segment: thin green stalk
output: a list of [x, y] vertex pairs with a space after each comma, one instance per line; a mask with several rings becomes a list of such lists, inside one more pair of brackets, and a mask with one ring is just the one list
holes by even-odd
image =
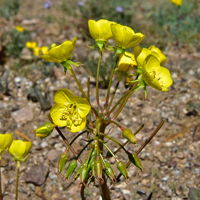
[[1, 183], [1, 153], [0, 155], [0, 200], [3, 200], [2, 190], [1, 186], [2, 188]]
[[120, 82], [123, 76], [121, 75], [123, 74], [120, 74], [118, 80], [117, 85], [116, 83], [115, 89], [113, 93], [112, 97], [109, 103], [107, 111], [108, 109], [109, 111], [112, 104], [114, 97], [118, 88]]
[[[140, 131], [144, 126], [144, 124], [142, 124], [142, 126], [134, 133], [134, 137], [137, 133], [141, 132]], [[121, 149], [121, 147], [120, 147], [114, 152], [115, 156], [117, 152], [118, 153]], [[121, 145], [124, 147], [125, 147], [125, 146], [129, 141], [128, 139], [126, 142]], [[108, 156], [105, 158], [109, 158], [112, 156]]]
[[116, 66], [118, 62], [119, 57], [117, 57], [114, 65], [112, 70], [109, 83], [107, 91], [106, 102], [105, 103], [105, 107], [104, 111], [108, 110], [107, 109], [109, 99], [111, 84], [112, 84], [112, 80], [115, 70]]
[[[77, 84], [81, 92], [84, 97], [84, 99], [85, 97], [90, 104], [89, 100], [82, 88], [77, 78], [76, 77], [76, 76], [72, 68], [71, 67], [71, 72], [75, 80], [75, 81]], [[91, 108], [91, 111], [95, 114], [93, 115], [98, 116], [97, 112], [96, 111], [91, 105], [90, 103]]]
[[106, 142], [103, 142], [100, 138], [99, 140], [103, 145], [103, 146], [107, 147], [106, 148], [111, 154], [115, 159], [117, 163], [118, 160], [111, 150], [105, 143]]
[[17, 161], [17, 167], [16, 180], [16, 187], [15, 196], [15, 200], [19, 199], [18, 198], [18, 189], [19, 175], [20, 161]]
[[[163, 125], [164, 124], [164, 120], [162, 120], [159, 125], [158, 125], [156, 129], [145, 142], [139, 149], [136, 153], [137, 156], [145, 147], [153, 138]], [[128, 168], [131, 163], [129, 160], [127, 164], [126, 163], [126, 168]], [[116, 178], [117, 182], [120, 178], [122, 174], [121, 173], [117, 176], [117, 180]]]
[[80, 156], [82, 153], [93, 140], [92, 138], [89, 142], [88, 140], [88, 142], [82, 149], [79, 153], [76, 158], [78, 160]]
[[124, 147], [123, 145], [122, 145], [117, 141], [111, 137], [107, 136], [106, 134], [100, 133], [100, 134], [109, 139], [116, 143], [116, 144], [120, 146], [120, 148], [122, 148], [125, 152], [126, 154], [127, 152], [127, 151]]
[[115, 109], [124, 98], [126, 98], [126, 97], [131, 91], [130, 90], [124, 94], [117, 102], [112, 108], [106, 116], [107, 119], [110, 115]]
[[132, 93], [132, 92], [127, 95], [127, 96], [120, 105], [119, 107], [112, 118], [113, 122], [115, 120], [122, 110], [130, 97]]
[[[87, 95], [89, 103], [90, 103], [90, 78], [88, 75], [87, 89]], [[89, 124], [91, 124], [92, 123], [91, 114], [89, 111]]]
[[99, 87], [98, 89], [99, 83], [99, 75], [101, 63], [102, 55], [103, 51], [100, 50], [100, 54], [99, 59], [97, 71], [96, 82], [96, 97], [98, 109], [101, 114], [101, 112], [99, 100]]
[[121, 129], [123, 129], [123, 127], [116, 122], [112, 120], [105, 120], [101, 123], [109, 123], [107, 124], [111, 123], [115, 124], [117, 126]]

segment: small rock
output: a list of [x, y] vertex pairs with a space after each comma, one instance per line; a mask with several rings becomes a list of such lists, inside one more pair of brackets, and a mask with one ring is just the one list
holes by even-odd
[[137, 190], [137, 194], [142, 195], [140, 196], [145, 196], [146, 194], [147, 193], [143, 190]]
[[177, 158], [180, 159], [184, 159], [185, 157], [183, 153], [181, 152], [180, 151], [177, 155]]
[[40, 146], [43, 148], [47, 147], [48, 145], [49, 144], [45, 141], [41, 142]]
[[167, 165], [170, 167], [176, 167], [177, 163], [175, 160], [171, 160], [167, 162]]
[[11, 117], [18, 123], [20, 124], [24, 124], [29, 121], [32, 121], [33, 119], [33, 115], [32, 108], [31, 106], [27, 106], [25, 107], [24, 107], [19, 110], [15, 111], [11, 113]]
[[58, 162], [60, 155], [60, 154], [57, 150], [53, 149], [49, 151], [47, 155], [47, 159], [51, 162]]
[[29, 172], [28, 171], [25, 175], [25, 182], [28, 183], [33, 183], [33, 184], [38, 186], [42, 185], [45, 181], [49, 171], [48, 167], [42, 164], [40, 164], [40, 165], [32, 167]]

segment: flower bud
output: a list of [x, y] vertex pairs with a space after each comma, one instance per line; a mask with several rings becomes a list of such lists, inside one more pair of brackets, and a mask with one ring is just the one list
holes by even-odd
[[89, 173], [91, 169], [92, 168], [88, 166], [84, 166], [82, 169], [82, 170], [80, 174], [80, 179], [81, 183], [84, 183], [85, 179], [86, 181], [87, 176]]
[[30, 151], [32, 146], [32, 142], [28, 141], [25, 141], [25, 142], [21, 140], [13, 140], [13, 141], [9, 148], [9, 153], [14, 157], [13, 160], [13, 161], [17, 161], [24, 162], [27, 160], [28, 156], [27, 156]]
[[125, 164], [121, 161], [118, 161], [117, 163], [117, 167], [120, 172], [125, 178], [126, 179], [128, 179], [129, 178], [127, 172]]
[[75, 177], [75, 180], [79, 177], [81, 172], [83, 168], [83, 167], [87, 165], [85, 161], [77, 170]]
[[59, 159], [58, 168], [59, 173], [61, 173], [69, 158], [68, 153], [69, 152], [65, 152], [61, 154]]
[[52, 133], [54, 128], [55, 128], [56, 125], [54, 124], [49, 123], [51, 122], [46, 122], [46, 123], [35, 130], [35, 132], [36, 136], [42, 139], [48, 136]]
[[105, 172], [107, 176], [111, 179], [112, 179], [113, 182], [117, 182], [116, 181], [113, 170], [108, 162], [105, 161], [104, 166], [105, 164]]
[[13, 140], [12, 138], [12, 134], [10, 133], [6, 133], [8, 134], [0, 134], [0, 155], [5, 149], [9, 148]]
[[102, 180], [102, 164], [101, 160], [96, 160], [94, 164], [96, 176], [97, 179]]
[[74, 161], [71, 161], [68, 167], [67, 172], [66, 179], [68, 179], [72, 174], [76, 168], [77, 166], [77, 160], [72, 160]]
[[134, 135], [131, 131], [130, 129], [124, 129], [122, 133], [123, 137], [127, 139], [133, 144], [137, 144], [137, 141]]
[[142, 165], [137, 155], [133, 153], [128, 153], [129, 160], [137, 167], [142, 171], [143, 169]]

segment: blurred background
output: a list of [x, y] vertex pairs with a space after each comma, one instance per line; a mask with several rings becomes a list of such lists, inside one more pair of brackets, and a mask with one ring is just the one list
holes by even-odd
[[[66, 147], [55, 131], [46, 139], [41, 140], [35, 136], [33, 130], [45, 123], [51, 107], [54, 103], [53, 96], [58, 89], [65, 88], [70, 89], [76, 95], [81, 95], [75, 82], [69, 74], [64, 75], [63, 68], [57, 63], [52, 63], [41, 60], [39, 56], [49, 49], [52, 43], [60, 44], [66, 40], [72, 40], [76, 35], [78, 39], [72, 57], [72, 61], [85, 63], [82, 68], [73, 67], [82, 86], [86, 90], [88, 73], [91, 78], [91, 101], [95, 106], [95, 78], [98, 59], [98, 51], [89, 49], [86, 45], [94, 46], [94, 41], [90, 36], [88, 29], [88, 20], [107, 19], [131, 27], [134, 31], [143, 33], [145, 37], [139, 46], [147, 48], [152, 45], [159, 47], [167, 57], [168, 61], [165, 65], [170, 71], [174, 82], [167, 93], [163, 93], [152, 88], [147, 89], [147, 99], [143, 101], [144, 96], [143, 92], [139, 91], [133, 95], [121, 114], [118, 118], [119, 123], [132, 130], [136, 130], [144, 123], [144, 127], [137, 137], [139, 143], [138, 147], [126, 146], [130, 150], [136, 150], [156, 128], [162, 119], [166, 120], [165, 124], [150, 144], [141, 152], [140, 157], [145, 171], [141, 173], [131, 165], [128, 170], [131, 180], [125, 184], [124, 179], [111, 189], [112, 199], [147, 199], [148, 195], [153, 191], [153, 199], [168, 199], [177, 200], [188, 199], [189, 190], [193, 192], [200, 187], [200, 72], [200, 0], [184, 0], [181, 6], [174, 5], [170, 0], [151, 0], [147, 1], [131, 0], [122, 1], [118, 0], [87, 0], [83, 1], [71, 0], [54, 0], [50, 1], [40, 0], [29, 1], [25, 0], [0, 0], [0, 133], [12, 133], [15, 140], [28, 137], [33, 143], [33, 147], [27, 163], [22, 164], [19, 184], [20, 200], [27, 199], [34, 199], [57, 200], [68, 199], [72, 200], [80, 199], [78, 182], [66, 181], [57, 176], [57, 163], [60, 155]], [[3, 191], [7, 194], [5, 199], [13, 199], [15, 188], [15, 164], [9, 154], [2, 154], [2, 173]], [[101, 104], [105, 103], [105, 94], [114, 60], [114, 54], [105, 51], [103, 55], [103, 62], [100, 76], [101, 92]], [[86, 190], [87, 199], [100, 199], [97, 187], [90, 185]], [[116, 97], [120, 98], [127, 90], [124, 79], [119, 86]], [[111, 136], [123, 141], [120, 130], [112, 127]], [[86, 144], [80, 138], [73, 147], [78, 151]], [[66, 137], [70, 140], [74, 135], [63, 128]], [[117, 155], [126, 163], [126, 159], [122, 152]], [[117, 170], [112, 158], [111, 163], [116, 170], [117, 176]], [[113, 148], [117, 148], [113, 143], [109, 143]], [[109, 44], [116, 45], [112, 39]], [[133, 53], [133, 48], [127, 50]], [[74, 158], [71, 153], [70, 159]]]

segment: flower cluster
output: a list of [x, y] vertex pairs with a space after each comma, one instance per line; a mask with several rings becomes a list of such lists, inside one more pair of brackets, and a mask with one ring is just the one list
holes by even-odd
[[38, 43], [34, 41], [33, 42], [29, 41], [27, 42], [26, 43], [26, 47], [33, 50], [33, 54], [36, 56], [39, 56], [40, 55], [40, 51], [43, 52], [41, 53], [45, 55], [48, 54], [49, 50], [47, 46], [44, 46], [40, 47], [36, 44]]

